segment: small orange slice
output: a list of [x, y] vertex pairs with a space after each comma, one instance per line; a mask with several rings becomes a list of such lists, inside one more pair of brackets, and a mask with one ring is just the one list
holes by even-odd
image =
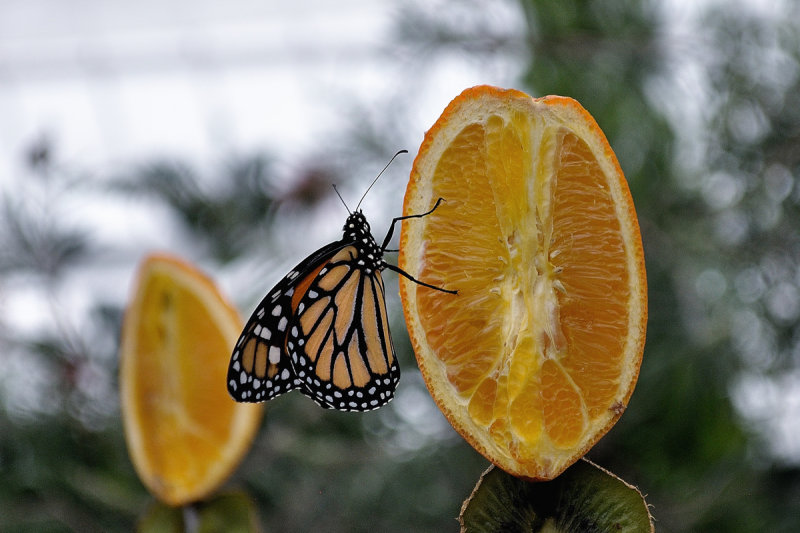
[[206, 497], [229, 476], [251, 444], [264, 411], [260, 406], [236, 403], [228, 395], [225, 382], [230, 351], [241, 330], [242, 322], [236, 310], [226, 302], [212, 281], [187, 263], [168, 255], [151, 255], [140, 266], [132, 301], [127, 308], [122, 330], [120, 376], [122, 413], [129, 454], [142, 481], [157, 498], [171, 505], [181, 505]]
[[573, 99], [555, 96], [534, 99], [518, 91], [482, 86], [465, 90], [448, 107], [426, 135], [414, 163], [404, 202], [404, 215], [429, 211], [439, 197], [446, 200], [432, 215], [403, 222], [399, 266], [420, 281], [460, 292], [455, 296], [420, 286], [400, 277], [400, 291], [406, 319], [418, 363], [431, 394], [454, 427], [489, 460], [510, 473], [530, 479], [551, 479], [563, 471], [605, 434], [624, 411], [638, 377], [645, 337], [647, 306], [645, 270], [639, 228], [630, 193], [615, 156], [594, 119]]

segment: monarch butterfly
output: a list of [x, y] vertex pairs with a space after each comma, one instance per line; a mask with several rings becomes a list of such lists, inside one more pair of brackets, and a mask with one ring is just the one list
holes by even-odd
[[[296, 388], [323, 407], [345, 411], [366, 411], [381, 407], [392, 399], [400, 374], [389, 330], [381, 271], [388, 268], [423, 286], [453, 294], [458, 293], [421, 282], [399, 268], [384, 261], [383, 257], [398, 221], [427, 216], [440, 206], [441, 197], [427, 213], [395, 217], [382, 244], [378, 245], [371, 233], [369, 224], [359, 208], [366, 191], [353, 212], [349, 212], [343, 230], [343, 238], [317, 250], [292, 269], [261, 301], [246, 324], [233, 350], [227, 376], [229, 394], [238, 402], [264, 402]], [[388, 163], [368, 188], [367, 192], [388, 166]]]

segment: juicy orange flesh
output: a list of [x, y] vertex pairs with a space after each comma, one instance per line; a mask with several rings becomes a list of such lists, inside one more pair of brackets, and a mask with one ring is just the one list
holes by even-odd
[[[226, 396], [224, 380], [218, 378], [225, 375], [227, 361], [218, 355], [229, 352], [228, 344], [202, 302], [192, 292], [170, 280], [164, 273], [154, 273], [141, 289], [145, 297], [142, 307], [148, 313], [141, 318], [136, 336], [139, 354], [134, 394], [138, 399], [139, 425], [150, 434], [143, 440], [144, 452], [151, 462], [152, 471], [159, 473], [164, 484], [192, 485], [195, 479], [204, 476], [208, 466], [220, 460], [220, 451], [231, 432], [230, 426], [236, 404]], [[198, 332], [197, 336], [177, 335], [182, 331]], [[191, 382], [190, 386], [180, 380]]]
[[431, 180], [433, 197], [447, 200], [427, 221], [422, 239], [437, 245], [422, 252], [420, 278], [433, 285], [459, 289], [458, 297], [416, 286], [420, 320], [428, 342], [444, 365], [454, 393], [463, 400], [474, 423], [487, 429], [493, 440], [522, 462], [531, 457], [544, 438], [557, 448], [570, 449], [588, 432], [590, 423], [608, 409], [618, 391], [628, 323], [627, 303], [629, 296], [626, 254], [614, 205], [605, 176], [585, 141], [565, 129], [547, 125], [533, 147], [531, 141], [532, 123], [527, 114], [512, 114], [508, 121], [494, 114], [484, 121], [466, 126], [443, 152]]

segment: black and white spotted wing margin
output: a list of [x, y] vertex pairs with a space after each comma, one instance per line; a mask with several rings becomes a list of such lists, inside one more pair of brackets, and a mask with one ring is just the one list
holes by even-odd
[[238, 402], [266, 401], [292, 389], [298, 389], [323, 407], [349, 411], [364, 411], [378, 408], [392, 399], [400, 374], [390, 335], [381, 272], [386, 266], [382, 258], [383, 249], [377, 245], [362, 212], [358, 211], [348, 216], [343, 239], [320, 249], [297, 266], [267, 294], [248, 321], [233, 351], [227, 379], [229, 393]]

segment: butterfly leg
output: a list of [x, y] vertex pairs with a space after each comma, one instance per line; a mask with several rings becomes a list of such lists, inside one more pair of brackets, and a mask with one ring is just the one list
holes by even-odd
[[443, 198], [439, 197], [432, 209], [422, 214], [410, 215], [395, 217], [392, 221], [389, 229], [381, 247], [381, 251], [385, 252], [390, 240], [393, 235], [395, 224], [399, 221], [414, 218], [421, 218], [425, 216], [429, 215], [435, 211], [443, 200]]
[[443, 292], [451, 294], [458, 294], [458, 290], [450, 290], [435, 286], [418, 280], [403, 270], [396, 266], [388, 263], [386, 263], [386, 267], [391, 270], [394, 271], [410, 280], [415, 283], [423, 286]]

